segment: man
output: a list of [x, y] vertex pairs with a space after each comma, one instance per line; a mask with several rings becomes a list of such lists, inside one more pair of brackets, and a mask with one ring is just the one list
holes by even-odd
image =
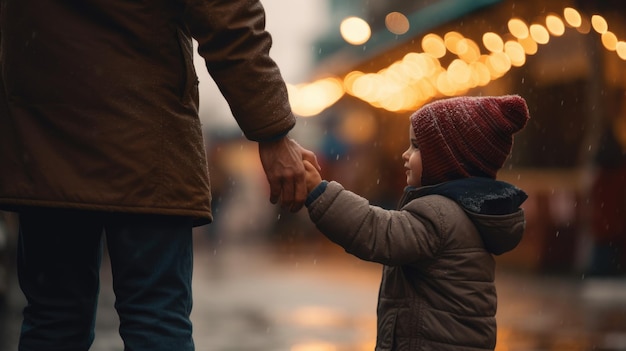
[[264, 29], [265, 13], [258, 0], [147, 0], [121, 1], [99, 0], [63, 1], [0, 0], [0, 71], [0, 208], [19, 212], [18, 279], [26, 300], [19, 350], [87, 350], [93, 342], [103, 231], [111, 258], [116, 307], [120, 317], [120, 334], [127, 350], [194, 350], [189, 314], [191, 310], [192, 226], [211, 222], [209, 179], [198, 113], [198, 82], [192, 60], [192, 37], [197, 39], [199, 52], [247, 138], [258, 142], [260, 157], [270, 185], [270, 201], [297, 212], [306, 198], [303, 158], [315, 162], [314, 155], [286, 136], [295, 123], [280, 70], [269, 56], [271, 37]]

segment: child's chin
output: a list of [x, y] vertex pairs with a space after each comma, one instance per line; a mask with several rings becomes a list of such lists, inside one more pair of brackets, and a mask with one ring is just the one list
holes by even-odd
[[413, 187], [417, 187], [416, 188], [421, 186], [422, 185], [418, 182], [411, 181], [408, 177], [407, 179], [407, 186]]

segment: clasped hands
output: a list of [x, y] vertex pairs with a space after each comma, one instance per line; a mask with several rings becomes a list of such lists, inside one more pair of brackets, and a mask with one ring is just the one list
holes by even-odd
[[292, 212], [297, 212], [302, 208], [309, 192], [321, 181], [321, 177], [319, 173], [321, 169], [316, 156], [313, 152], [302, 147], [294, 140], [286, 136], [278, 140], [272, 141], [259, 142], [259, 156], [268, 181], [270, 186], [270, 201], [273, 205], [279, 203], [281, 207], [289, 210]]

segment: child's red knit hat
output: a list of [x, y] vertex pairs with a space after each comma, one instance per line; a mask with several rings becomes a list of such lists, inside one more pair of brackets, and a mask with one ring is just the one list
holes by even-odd
[[421, 154], [423, 167], [422, 176], [422, 185], [432, 185], [451, 180], [473, 176], [495, 178], [498, 171], [503, 165], [511, 150], [513, 142], [513, 134], [524, 128], [529, 117], [528, 107], [524, 99], [516, 94], [496, 97], [457, 97], [440, 100], [427, 104], [415, 112], [410, 119]]

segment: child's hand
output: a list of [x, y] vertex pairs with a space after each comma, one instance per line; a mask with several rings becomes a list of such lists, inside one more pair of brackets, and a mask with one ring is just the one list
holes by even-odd
[[307, 193], [309, 193], [318, 185], [323, 181], [319, 172], [313, 164], [306, 160], [303, 160], [304, 165], [306, 173], [305, 178], [307, 190]]

